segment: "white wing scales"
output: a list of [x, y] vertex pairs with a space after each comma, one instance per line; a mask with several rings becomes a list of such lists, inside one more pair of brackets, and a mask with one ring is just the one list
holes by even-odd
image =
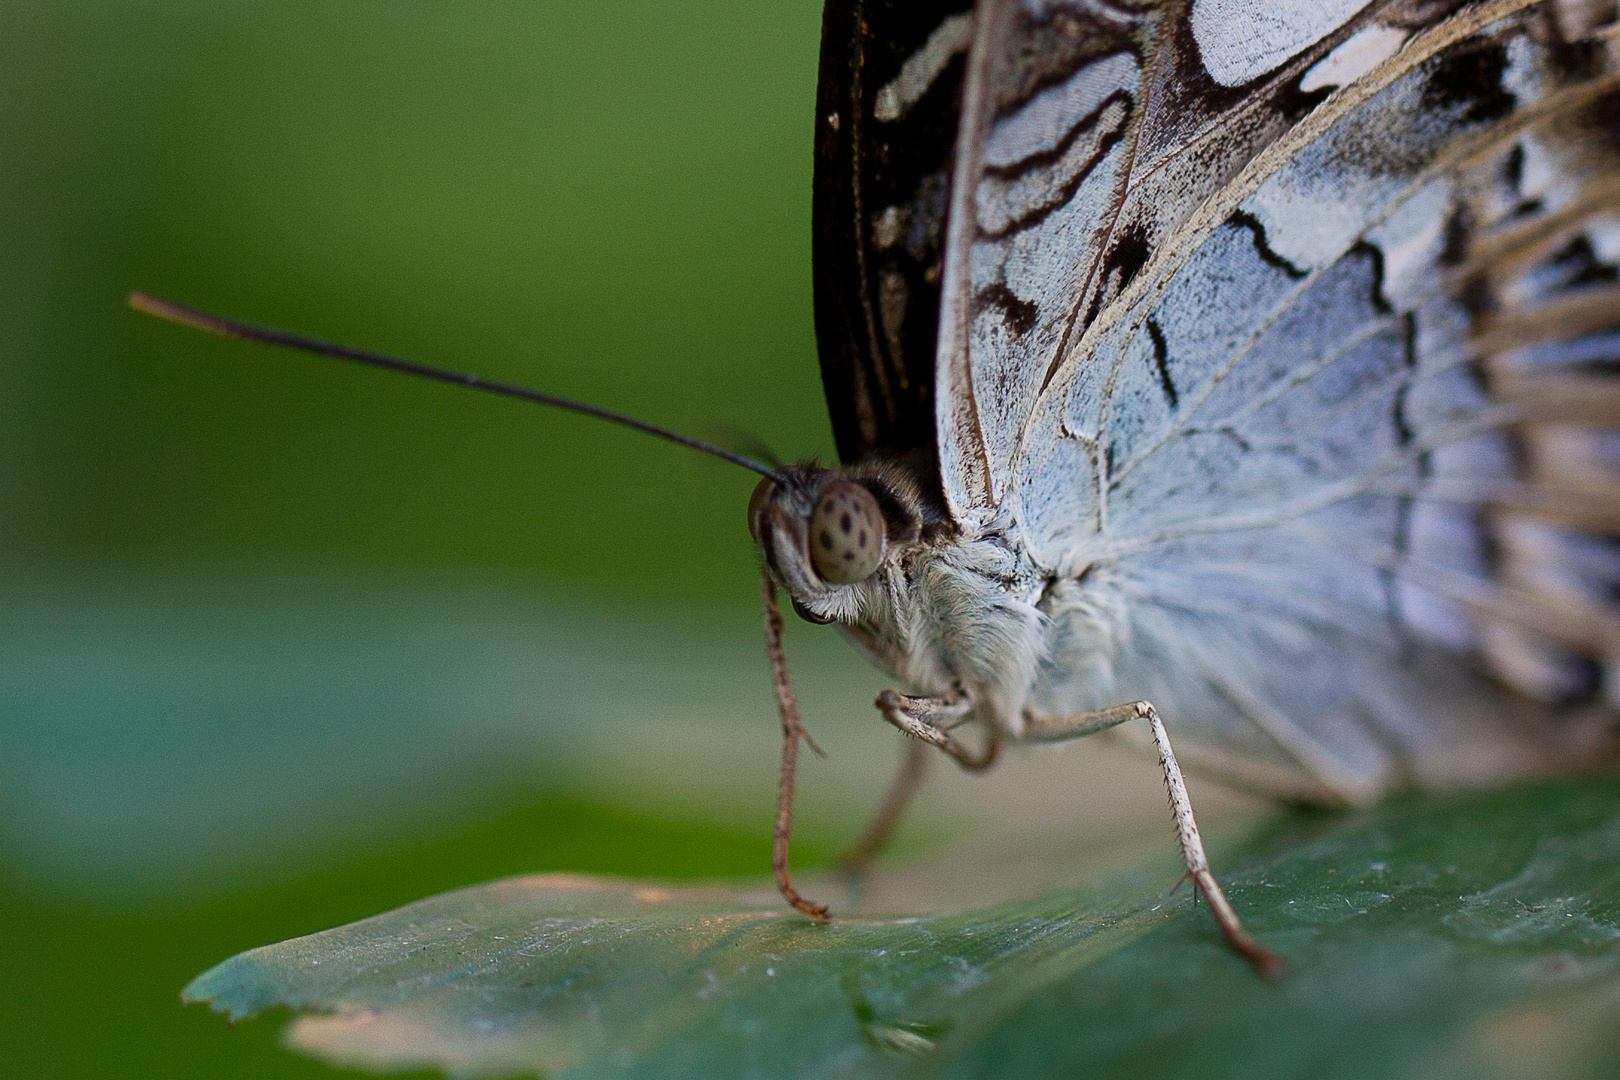
[[[1049, 647], [1029, 705], [1051, 714], [1148, 697], [1216, 764], [1272, 789], [1362, 800], [1402, 783], [1471, 779], [1536, 768], [1558, 755], [1571, 715], [1550, 705], [1615, 694], [1620, 628], [1612, 606], [1620, 565], [1612, 535], [1619, 515], [1620, 437], [1620, 117], [1611, 4], [1520, 5], [1262, 5], [1294, 35], [1239, 33], [1254, 4], [1204, 1], [1138, 16], [1077, 6], [1003, 15], [1004, 46], [1068, 13], [1083, 30], [1107, 21], [1115, 44], [1035, 92], [1002, 86], [985, 140], [972, 246], [949, 255], [969, 262], [968, 289], [943, 301], [967, 311], [968, 379], [941, 356], [940, 410], [972, 399], [981, 439], [941, 437], [947, 497], [967, 521], [1010, 512], [1031, 558], [1048, 576]], [[1301, 83], [1340, 71], [1361, 81], [1301, 108]], [[980, 490], [955, 481], [975, 468], [989, 479]]]

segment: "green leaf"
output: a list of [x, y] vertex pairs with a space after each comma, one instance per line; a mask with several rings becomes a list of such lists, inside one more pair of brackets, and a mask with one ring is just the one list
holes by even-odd
[[680, 888], [562, 875], [527, 876], [442, 894], [357, 923], [241, 954], [200, 975], [183, 994], [240, 1020], [282, 1004], [302, 1012], [286, 1033], [290, 1045], [335, 1063], [381, 1069], [435, 1067], [459, 1074], [590, 1077], [1133, 1076], [1613, 1076], [1620, 1021], [1620, 783], [1588, 779], [1456, 798], [1409, 801], [1354, 815], [1289, 814], [1226, 863], [1232, 900], [1257, 936], [1289, 957], [1290, 974], [1267, 984], [1223, 948], [1211, 922], [1185, 891], [1165, 897], [1162, 860], [1100, 891], [1062, 892], [966, 913], [842, 918], [823, 926], [787, 913], [767, 890]]

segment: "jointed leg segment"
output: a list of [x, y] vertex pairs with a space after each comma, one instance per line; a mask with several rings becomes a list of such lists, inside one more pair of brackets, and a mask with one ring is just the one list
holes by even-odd
[[905, 739], [900, 766], [889, 786], [881, 803], [861, 836], [839, 859], [839, 868], [848, 875], [857, 879], [865, 874], [873, 860], [887, 845], [926, 773], [930, 752], [927, 745], [917, 739]]
[[909, 737], [902, 762], [882, 802], [860, 838], [839, 859], [840, 868], [847, 874], [859, 878], [886, 846], [920, 784], [926, 771], [926, 742], [942, 749], [968, 771], [984, 771], [993, 765], [1001, 748], [998, 732], [988, 727], [984, 746], [976, 753], [964, 746], [949, 733], [969, 715], [972, 706], [963, 699], [925, 698], [884, 690], [874, 702], [882, 715]]
[[[1025, 741], [1063, 741], [1100, 732], [1134, 719], [1147, 720], [1157, 748], [1187, 875], [1204, 894], [1227, 943], [1266, 976], [1282, 971], [1282, 959], [1249, 936], [1211, 872], [1181, 772], [1161, 721], [1151, 704], [1141, 701], [1096, 712], [1060, 718], [1025, 717]], [[788, 672], [775, 586], [767, 571], [761, 576], [765, 635], [782, 724], [783, 746], [773, 847], [773, 867], [781, 894], [796, 909], [816, 919], [828, 919], [828, 908], [802, 897], [793, 886], [788, 863], [798, 745], [801, 739], [813, 747], [801, 724]], [[971, 714], [971, 703], [961, 700], [916, 697], [885, 690], [875, 702], [884, 716], [904, 733], [942, 749], [966, 769], [981, 770], [993, 764], [999, 749], [998, 733], [988, 725], [984, 749], [976, 754], [954, 738], [950, 728]], [[920, 744], [915, 752], [909, 752], [877, 816], [846, 859], [846, 865], [863, 866], [887, 841], [922, 776], [924, 765]]]
[[885, 689], [875, 703], [884, 717], [909, 736], [901, 765], [865, 832], [840, 859], [841, 870], [858, 878], [886, 846], [924, 776], [927, 760], [925, 742], [940, 748], [970, 772], [988, 769], [998, 757], [1000, 741], [995, 729], [988, 729], [984, 746], [976, 753], [964, 746], [950, 734], [951, 729], [969, 715], [971, 707], [965, 700], [916, 697]]
[[1210, 870], [1182, 774], [1161, 721], [1151, 704], [1141, 701], [1096, 712], [1054, 719], [1026, 716], [1025, 740], [1030, 741], [1060, 741], [1093, 734], [1133, 719], [1147, 720], [1158, 753], [1187, 874], [1206, 896], [1211, 912], [1229, 945], [1265, 976], [1280, 974], [1284, 965], [1281, 956], [1263, 947], [1248, 934]]
[[762, 595], [765, 635], [782, 725], [783, 743], [776, 818], [774, 827], [772, 864], [780, 893], [795, 909], [821, 921], [829, 917], [828, 907], [803, 898], [793, 886], [788, 862], [789, 842], [792, 830], [794, 781], [799, 741], [803, 740], [814, 748], [814, 744], [802, 727], [790, 680], [782, 637], [783, 626], [774, 584], [767, 570], [762, 576]]
[[993, 727], [987, 727], [985, 746], [976, 754], [952, 736], [951, 727], [969, 715], [973, 706], [968, 701], [905, 695], [892, 690], [884, 690], [878, 697], [875, 704], [885, 718], [906, 734], [939, 747], [965, 769], [979, 771], [989, 768], [995, 761], [999, 751], [999, 736]]

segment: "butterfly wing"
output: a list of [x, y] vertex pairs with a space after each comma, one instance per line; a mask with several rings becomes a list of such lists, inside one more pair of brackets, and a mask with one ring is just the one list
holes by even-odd
[[1332, 87], [1304, 82], [1305, 73], [1367, 22], [1369, 14], [1359, 2], [1206, 2], [1197, 4], [983, 3], [960, 139], [943, 302], [937, 416], [946, 493], [959, 517], [986, 512], [1005, 498], [1022, 432], [1043, 389], [1092, 324], [1151, 261], [1167, 238], [1231, 177], [1327, 96]]
[[840, 456], [847, 464], [874, 455], [894, 457], [923, 448], [934, 457], [933, 390], [943, 233], [953, 147], [958, 124], [963, 58], [970, 32], [969, 0], [947, 3], [830, 1], [825, 8], [816, 124], [813, 249], [816, 326], [824, 387]]
[[[1202, 0], [1145, 12], [983, 4], [964, 106], [956, 185], [975, 194], [951, 223], [937, 379], [941, 461], [947, 498], [967, 518], [1010, 513], [1035, 563], [1061, 580], [1079, 580], [1074, 605], [1118, 608], [1109, 694], [1152, 697], [1206, 752], [1271, 788], [1366, 798], [1403, 782], [1477, 778], [1536, 766], [1569, 731], [1571, 705], [1598, 705], [1620, 648], [1615, 531], [1620, 303], [1620, 109], [1611, 4], [1297, 4]], [[1037, 79], [1020, 75], [1042, 34], [1061, 33], [1098, 49]], [[1053, 710], [1095, 691], [1066, 682], [1058, 647], [1034, 703]], [[1050, 612], [1060, 628], [1071, 613], [1053, 593]]]

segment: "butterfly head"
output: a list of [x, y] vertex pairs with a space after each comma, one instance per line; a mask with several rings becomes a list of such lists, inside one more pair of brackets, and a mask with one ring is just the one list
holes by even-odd
[[788, 592], [799, 615], [813, 622], [850, 621], [859, 617], [865, 591], [918, 540], [924, 517], [913, 485], [901, 469], [869, 465], [838, 469], [804, 463], [779, 470], [780, 479], [766, 478], [756, 487], [748, 509], [748, 525], [771, 575]]
[[788, 592], [800, 614], [817, 622], [833, 621], [847, 605], [840, 596], [876, 574], [886, 555], [888, 524], [876, 494], [871, 487], [836, 470], [802, 464], [783, 471], [785, 483], [765, 477], [756, 488], [749, 505], [749, 527], [773, 576]]

